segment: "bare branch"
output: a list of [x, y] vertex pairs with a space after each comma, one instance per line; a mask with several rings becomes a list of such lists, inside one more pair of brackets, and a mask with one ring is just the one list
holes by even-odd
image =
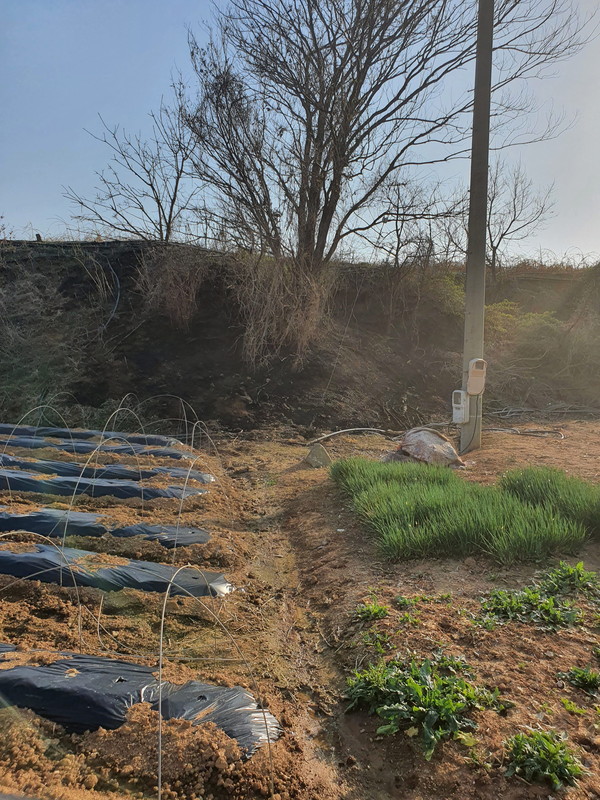
[[[355, 236], [363, 237], [368, 227], [389, 224], [379, 205], [389, 188], [409, 182], [417, 168], [466, 157], [473, 97], [469, 81], [457, 80], [461, 73], [472, 68], [475, 52], [476, 1], [442, 0], [233, 0], [219, 16], [216, 33], [207, 47], [202, 49], [190, 33], [190, 49], [197, 80], [197, 96], [186, 103], [184, 118], [202, 151], [194, 160], [194, 168], [220, 209], [220, 224], [245, 231], [246, 246], [278, 256], [289, 255], [316, 274], [332, 260], [341, 242]], [[497, 0], [495, 18], [494, 113], [499, 146], [548, 136], [558, 124], [552, 117], [543, 132], [526, 129], [528, 103], [522, 87], [583, 47], [585, 25], [571, 0]]]
[[65, 190], [65, 196], [78, 207], [75, 219], [107, 234], [166, 242], [194, 238], [190, 232], [197, 221], [193, 213], [202, 187], [196, 179], [191, 179], [190, 168], [192, 155], [197, 149], [197, 141], [192, 131], [184, 123], [179, 111], [184, 91], [182, 84], [177, 82], [174, 86], [175, 103], [172, 107], [162, 102], [158, 112], [151, 112], [152, 127], [150, 139], [146, 140], [140, 134], [131, 135], [116, 126], [111, 127], [100, 117], [102, 128], [101, 134], [87, 132], [110, 149], [112, 158], [105, 170], [96, 173], [98, 185], [92, 198], [86, 198], [69, 186]]

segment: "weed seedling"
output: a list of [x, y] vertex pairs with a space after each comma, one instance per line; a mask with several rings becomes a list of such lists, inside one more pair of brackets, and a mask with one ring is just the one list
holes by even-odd
[[461, 672], [469, 668], [460, 660], [437, 653], [432, 658], [423, 660], [412, 659], [406, 662], [394, 660], [388, 662], [382, 661], [354, 674], [348, 681], [347, 695], [351, 702], [348, 709], [365, 708], [371, 713], [375, 713], [386, 723], [377, 730], [378, 735], [394, 734], [400, 731], [420, 736], [426, 760], [430, 759], [437, 745], [441, 740], [476, 727], [474, 721], [467, 716], [470, 711], [486, 708], [492, 708], [500, 712], [504, 707], [499, 702], [497, 689], [493, 692], [469, 683], [463, 676], [455, 674], [458, 664]]
[[554, 711], [550, 704], [546, 702], [545, 702], [540, 705], [540, 711], [547, 715], [552, 716], [554, 713]]
[[364, 621], [371, 621], [381, 619], [387, 617], [389, 613], [389, 606], [379, 603], [375, 595], [372, 595], [370, 600], [364, 602], [358, 605], [355, 611], [355, 618]]
[[404, 624], [409, 625], [415, 627], [419, 625], [419, 613], [414, 613], [406, 612], [400, 616], [398, 620], [400, 624]]
[[516, 775], [529, 782], [549, 782], [555, 790], [565, 785], [576, 785], [577, 781], [584, 773], [583, 767], [573, 752], [566, 744], [562, 738], [552, 731], [533, 731], [517, 734], [506, 742], [509, 764], [506, 776]]
[[498, 625], [498, 620], [491, 616], [487, 615], [481, 618], [475, 618], [471, 620], [473, 625], [480, 627], [488, 631], [492, 631], [496, 629]]
[[454, 735], [454, 739], [459, 742], [466, 747], [470, 748], [474, 748], [477, 744], [477, 740], [475, 736], [469, 732], [459, 731]]
[[376, 652], [382, 655], [386, 652], [392, 650], [392, 642], [388, 633], [382, 633], [374, 630], [363, 632], [362, 641], [365, 646], [374, 648]]
[[455, 675], [459, 673], [469, 675], [473, 673], [469, 665], [464, 658], [444, 654], [443, 647], [439, 647], [434, 654], [434, 660], [439, 670], [442, 670]]
[[560, 627], [566, 627], [577, 624], [581, 619], [581, 611], [565, 600], [545, 596], [540, 592], [528, 586], [519, 591], [498, 589], [491, 592], [488, 598], [482, 601], [482, 608], [484, 616], [480, 624], [485, 624], [488, 619], [525, 622], [530, 622], [546, 629], [556, 629]]
[[574, 715], [583, 715], [586, 713], [586, 709], [579, 706], [568, 698], [561, 698], [560, 701], [564, 708], [570, 713]]
[[397, 607], [401, 609], [406, 608], [412, 606], [416, 604], [416, 600], [414, 598], [410, 598], [400, 595], [399, 595], [394, 598], [394, 603]]
[[595, 572], [585, 570], [582, 561], [573, 566], [561, 561], [559, 566], [542, 574], [536, 582], [536, 586], [541, 593], [551, 596], [555, 596], [581, 593], [590, 596], [597, 595], [600, 591], [600, 582]]
[[582, 690], [591, 696], [595, 696], [600, 688], [600, 672], [587, 668], [578, 668], [576, 667], [564, 673], [558, 673], [557, 677], [568, 682], [573, 686]]
[[473, 747], [469, 749], [468, 762], [474, 767], [485, 770], [486, 772], [490, 772], [493, 768], [491, 754], [488, 750], [487, 754], [477, 747]]

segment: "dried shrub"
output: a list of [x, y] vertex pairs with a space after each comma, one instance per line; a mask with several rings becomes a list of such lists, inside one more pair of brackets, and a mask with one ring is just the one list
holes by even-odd
[[164, 312], [176, 326], [186, 329], [197, 309], [197, 298], [200, 287], [211, 271], [211, 254], [199, 247], [188, 245], [168, 244], [158, 244], [143, 250], [139, 258], [136, 287], [143, 297], [147, 310]]
[[285, 348], [291, 349], [300, 361], [308, 349], [320, 339], [326, 327], [328, 304], [331, 296], [336, 273], [335, 267], [331, 266], [313, 272], [291, 259], [277, 259], [265, 256], [238, 256], [231, 259], [228, 273], [229, 283], [244, 322], [243, 353], [250, 364], [266, 363], [274, 358]]
[[0, 287], [0, 413], [7, 419], [37, 405], [58, 389], [71, 384], [81, 369], [89, 333], [91, 320], [86, 308], [76, 314], [69, 310], [66, 299], [61, 295], [53, 278], [33, 269], [29, 263], [19, 265], [13, 280]]

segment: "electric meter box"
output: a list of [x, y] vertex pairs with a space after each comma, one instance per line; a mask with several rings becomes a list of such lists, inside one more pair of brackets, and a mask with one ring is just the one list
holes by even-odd
[[484, 359], [472, 359], [469, 363], [468, 377], [466, 390], [469, 396], [475, 396], [480, 395], [484, 392], [487, 364]]
[[469, 398], [466, 392], [459, 390], [455, 390], [452, 395], [453, 422], [457, 424], [466, 424], [469, 420]]

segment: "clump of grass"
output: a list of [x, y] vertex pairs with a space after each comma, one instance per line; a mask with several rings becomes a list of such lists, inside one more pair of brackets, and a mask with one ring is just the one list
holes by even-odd
[[595, 696], [600, 688], [600, 672], [587, 667], [583, 668], [574, 667], [567, 672], [560, 672], [557, 677], [568, 682], [573, 686], [582, 690], [591, 696]]
[[530, 622], [545, 628], [553, 629], [575, 625], [581, 620], [581, 611], [568, 602], [555, 597], [545, 595], [541, 592], [531, 587], [526, 587], [521, 590], [506, 590], [498, 589], [491, 592], [487, 598], [482, 601], [482, 608], [484, 615], [482, 622], [485, 626], [486, 621], [509, 621]]
[[525, 502], [545, 507], [569, 519], [579, 522], [592, 534], [600, 534], [600, 488], [576, 477], [568, 476], [561, 470], [545, 467], [530, 467], [507, 472], [501, 479], [500, 485], [503, 490]]
[[586, 539], [585, 529], [576, 522], [567, 520], [548, 509], [525, 504], [510, 494], [497, 489], [469, 484], [445, 467], [402, 463], [382, 464], [361, 459], [349, 459], [332, 465], [331, 474], [341, 487], [352, 496], [355, 510], [376, 535], [383, 555], [391, 560], [412, 558], [485, 554], [506, 565], [519, 560], [536, 560], [555, 552], [575, 552]]
[[[454, 485], [450, 487], [410, 484], [403, 486], [385, 483], [379, 483], [357, 494], [354, 498], [354, 507], [361, 518], [372, 528], [379, 538], [381, 550], [388, 559], [395, 560], [401, 558], [416, 558], [436, 554], [441, 536], [431, 536], [428, 523], [435, 512], [439, 512], [450, 503], [461, 503], [464, 494], [463, 487]], [[454, 544], [446, 537], [445, 545], [449, 548]]]
[[545, 594], [552, 596], [574, 594], [584, 594], [590, 596], [597, 595], [600, 591], [600, 582], [595, 572], [585, 570], [582, 561], [573, 566], [561, 561], [559, 566], [542, 574], [536, 582], [538, 589]]
[[555, 790], [565, 785], [575, 786], [578, 780], [585, 772], [582, 765], [573, 752], [566, 744], [564, 740], [554, 732], [532, 731], [527, 733], [519, 733], [507, 741], [509, 765], [506, 774], [510, 776], [517, 775], [529, 782], [549, 782]]
[[411, 484], [428, 485], [446, 485], [459, 482], [456, 474], [450, 469], [437, 465], [430, 465], [392, 462], [386, 463], [356, 457], [338, 461], [331, 465], [330, 473], [335, 482], [348, 494], [352, 496], [376, 484], [392, 483], [396, 485], [407, 485]]
[[491, 487], [471, 486], [465, 496], [439, 513], [433, 513], [427, 532], [440, 531], [441, 545], [445, 539], [452, 544], [452, 551], [461, 555], [469, 555], [478, 552], [491, 557], [501, 564], [510, 564], [516, 561], [538, 560], [553, 552], [571, 552], [579, 548], [585, 540], [585, 530], [575, 523], [568, 522], [543, 509], [527, 505]]
[[347, 695], [351, 702], [348, 709], [365, 708], [371, 713], [375, 713], [386, 723], [377, 730], [379, 734], [392, 734], [402, 731], [411, 736], [420, 735], [425, 757], [429, 761], [439, 741], [463, 731], [475, 728], [476, 724], [468, 715], [471, 711], [486, 708], [502, 711], [504, 707], [498, 700], [498, 689], [493, 692], [468, 682], [461, 673], [468, 670], [468, 666], [462, 661], [438, 653], [430, 659], [418, 660], [414, 658], [407, 662], [396, 660], [379, 662], [355, 673], [348, 681]]

